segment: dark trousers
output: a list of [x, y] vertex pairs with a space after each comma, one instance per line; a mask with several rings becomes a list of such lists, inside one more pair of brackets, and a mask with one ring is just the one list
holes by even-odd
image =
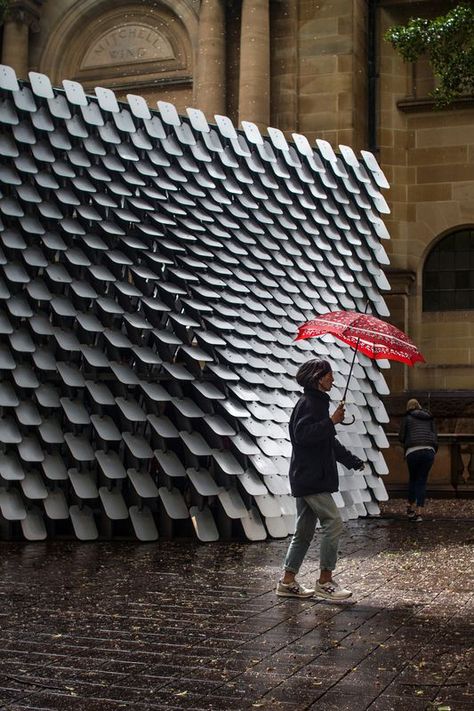
[[409, 473], [408, 502], [412, 503], [415, 502], [417, 506], [423, 507], [425, 502], [426, 486], [429, 472], [433, 463], [435, 454], [433, 450], [429, 449], [424, 449], [412, 452], [406, 456]]

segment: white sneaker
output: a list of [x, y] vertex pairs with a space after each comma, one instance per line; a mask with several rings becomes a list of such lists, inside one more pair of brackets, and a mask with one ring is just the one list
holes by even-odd
[[287, 597], [306, 598], [312, 597], [316, 591], [314, 589], [308, 588], [299, 583], [295, 579], [292, 583], [286, 584], [279, 580], [276, 591], [277, 596]]
[[315, 595], [324, 599], [333, 600], [337, 601], [344, 600], [352, 596], [352, 591], [340, 587], [336, 581], [332, 580], [332, 581], [322, 584], [316, 581], [315, 588]]

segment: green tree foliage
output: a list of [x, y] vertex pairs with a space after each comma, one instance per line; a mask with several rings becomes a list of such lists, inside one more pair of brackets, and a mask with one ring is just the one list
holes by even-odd
[[410, 19], [407, 24], [390, 28], [384, 36], [407, 62], [414, 62], [421, 56], [426, 56], [430, 62], [435, 76], [438, 80], [438, 85], [432, 94], [439, 108], [445, 107], [464, 94], [474, 94], [474, 6], [470, 3], [461, 3], [446, 14], [431, 20], [420, 18]]

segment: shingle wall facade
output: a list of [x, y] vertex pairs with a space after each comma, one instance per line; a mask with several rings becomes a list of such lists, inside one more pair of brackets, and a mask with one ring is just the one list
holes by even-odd
[[[382, 316], [389, 314], [380, 291], [389, 286], [380, 266], [388, 261], [382, 242], [388, 235], [380, 216], [389, 210], [379, 188], [387, 183], [371, 153], [359, 157], [345, 145], [339, 158], [325, 140], [313, 148], [303, 135], [294, 134], [294, 146], [275, 128], [264, 139], [253, 123], [238, 133], [229, 119], [220, 116], [212, 127], [198, 109], [181, 118], [173, 105], [162, 101], [152, 114], [143, 98], [130, 95], [128, 104], [118, 104], [112, 91], [98, 88], [95, 96], [87, 96], [79, 83], [64, 81], [64, 90], [53, 90], [46, 75], [30, 73], [31, 84], [18, 84], [12, 68], [2, 67], [0, 240], [3, 277], [0, 322], [5, 345], [1, 348], [0, 499], [4, 533], [19, 532], [32, 541], [69, 530], [82, 540], [132, 531], [142, 541], [193, 530], [202, 541], [244, 533], [250, 540], [284, 536], [293, 530], [295, 505], [288, 486], [289, 439], [286, 424], [300, 391], [294, 378], [298, 365], [316, 354], [329, 357], [337, 374], [333, 397], [341, 398], [353, 351], [330, 338], [293, 344], [297, 326], [329, 308], [370, 309]], [[379, 511], [377, 501], [387, 497], [381, 476], [388, 473], [380, 449], [388, 444], [381, 425], [388, 418], [379, 396], [388, 392], [379, 367], [362, 355], [352, 378], [347, 408], [356, 423], [341, 430], [340, 439], [367, 463], [363, 475], [340, 469], [341, 491], [334, 496], [346, 519]]]

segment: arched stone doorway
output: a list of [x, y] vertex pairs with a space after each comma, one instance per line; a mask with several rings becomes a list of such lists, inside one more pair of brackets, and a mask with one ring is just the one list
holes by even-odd
[[83, 0], [72, 7], [60, 19], [51, 34], [40, 59], [40, 71], [50, 76], [55, 84], [60, 84], [63, 78], [78, 80], [88, 92], [98, 85], [113, 89], [119, 98], [125, 98], [127, 93], [137, 93], [145, 97], [151, 106], [159, 99], [173, 102], [181, 112], [192, 103], [192, 95], [195, 45], [197, 36], [197, 16], [186, 0], [161, 0], [151, 5], [123, 0]]

